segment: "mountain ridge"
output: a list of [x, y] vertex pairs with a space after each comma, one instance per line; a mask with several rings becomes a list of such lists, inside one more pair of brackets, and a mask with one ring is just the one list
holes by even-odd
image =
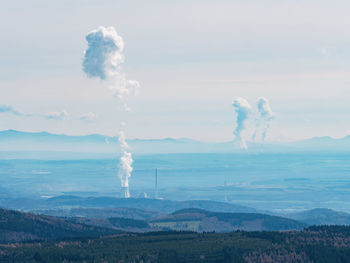
[[[211, 142], [201, 141], [189, 138], [170, 138], [170, 137], [158, 139], [127, 139], [131, 152], [138, 154], [180, 153], [295, 153], [303, 153], [324, 151], [329, 152], [350, 152], [350, 135], [338, 139], [328, 136], [317, 137], [289, 142], [247, 142], [248, 150], [240, 149], [239, 145], [234, 141], [218, 142]], [[13, 130], [4, 130], [0, 132], [0, 152], [18, 152], [17, 156], [21, 152], [56, 152], [87, 153], [113, 154], [122, 152], [121, 151], [117, 136], [112, 137], [99, 134], [79, 135], [54, 134], [45, 131], [41, 132], [29, 132]]]

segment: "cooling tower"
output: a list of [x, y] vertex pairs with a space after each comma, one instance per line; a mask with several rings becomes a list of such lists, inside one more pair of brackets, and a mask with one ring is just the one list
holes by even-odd
[[121, 197], [124, 198], [129, 198], [130, 196], [129, 187], [121, 187]]

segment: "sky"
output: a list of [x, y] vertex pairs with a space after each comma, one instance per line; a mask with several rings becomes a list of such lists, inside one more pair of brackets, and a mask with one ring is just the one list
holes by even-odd
[[[350, 26], [350, 1], [294, 0], [254, 0], [208, 1], [204, 0], [154, 1], [79, 0], [71, 1], [12, 0], [1, 2], [0, 15], [0, 105], [9, 105], [22, 114], [0, 113], [0, 130], [13, 129], [27, 131], [46, 131], [54, 133], [77, 135], [96, 133], [108, 135], [117, 135], [122, 121], [127, 123], [125, 130], [128, 138], [147, 138], [184, 137], [208, 141], [223, 141], [232, 140], [236, 116], [231, 102], [238, 97], [244, 98], [254, 107], [259, 96], [267, 98], [274, 114], [265, 140], [270, 141], [295, 140], [317, 136], [343, 137], [350, 134]], [[87, 33], [101, 26], [113, 26], [125, 41], [123, 71], [127, 76], [140, 82], [139, 94], [128, 99], [131, 112], [124, 112], [103, 81], [87, 77], [82, 68], [82, 61], [87, 44], [85, 37]], [[244, 132], [248, 140], [253, 132], [254, 126], [251, 121]]]

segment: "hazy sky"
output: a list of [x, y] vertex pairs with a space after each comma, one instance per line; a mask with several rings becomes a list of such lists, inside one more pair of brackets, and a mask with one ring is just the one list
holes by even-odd
[[[296, 139], [324, 135], [340, 137], [350, 134], [350, 1], [295, 0], [187, 1], [140, 1], [68, 0], [52, 1], [1, 1], [0, 16], [0, 105], [9, 105], [20, 112], [32, 115], [0, 113], [0, 130], [12, 129], [72, 134], [98, 133], [116, 136], [121, 121], [127, 121], [126, 132], [129, 138], [188, 137], [201, 140], [220, 141], [233, 139], [232, 131], [235, 127], [235, 117], [231, 101], [238, 97], [246, 98], [253, 106], [258, 97], [267, 97], [275, 116], [266, 140]], [[102, 81], [87, 78], [81, 67], [83, 54], [87, 46], [85, 39], [87, 33], [101, 25], [115, 27], [125, 42], [123, 69], [127, 76], [140, 82], [139, 95], [128, 100], [133, 112], [124, 113]], [[248, 138], [252, 128], [246, 131]]]

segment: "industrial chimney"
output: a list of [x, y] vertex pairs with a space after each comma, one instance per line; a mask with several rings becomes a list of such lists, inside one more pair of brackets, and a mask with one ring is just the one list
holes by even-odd
[[158, 176], [157, 167], [155, 170], [155, 194], [154, 195], [155, 199], [158, 199]]

